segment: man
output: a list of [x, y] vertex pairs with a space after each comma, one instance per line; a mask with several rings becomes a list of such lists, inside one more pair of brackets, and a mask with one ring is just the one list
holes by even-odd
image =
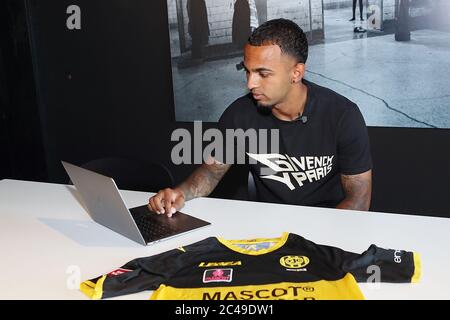
[[246, 42], [252, 31], [251, 28], [251, 13], [249, 4], [247, 0], [234, 0], [234, 6], [232, 24], [232, 41], [234, 45], [240, 49], [244, 46]]
[[[304, 80], [305, 64], [308, 54], [308, 43], [305, 35], [299, 26], [290, 20], [279, 19], [266, 22], [253, 32], [244, 49], [244, 60], [242, 64], [246, 71], [249, 94], [238, 99], [227, 108], [219, 121], [219, 126], [223, 128], [262, 129], [274, 128], [279, 129], [281, 154], [246, 154], [258, 163], [251, 166], [260, 201], [361, 210], [369, 210], [371, 195], [371, 160], [368, 136], [364, 120], [357, 106], [346, 98], [330, 90]], [[204, 164], [194, 171], [188, 179], [175, 188], [162, 190], [149, 200], [149, 206], [153, 211], [170, 216], [177, 210], [183, 207], [185, 201], [210, 194], [231, 166], [217, 161], [210, 164]], [[273, 174], [263, 174], [263, 169], [273, 169]]]
[[[353, 0], [353, 4], [352, 9], [353, 14], [351, 19], [348, 21], [355, 21], [356, 8], [357, 0]], [[360, 18], [361, 21], [364, 21], [363, 16], [363, 5], [362, 0], [359, 0], [359, 4]]]
[[208, 19], [207, 8], [204, 0], [188, 0], [186, 5], [189, 19], [188, 26], [188, 31], [192, 39], [191, 52], [192, 59], [196, 60], [203, 58], [203, 48], [208, 44], [210, 33]]
[[255, 29], [259, 26], [257, 10], [255, 0], [233, 0], [233, 4], [234, 12], [233, 10], [232, 31], [232, 41], [240, 50], [246, 43], [248, 38]]

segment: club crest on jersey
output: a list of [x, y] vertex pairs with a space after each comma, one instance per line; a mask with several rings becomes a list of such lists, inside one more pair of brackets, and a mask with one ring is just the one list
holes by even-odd
[[290, 271], [292, 270], [297, 271], [305, 271], [307, 270], [303, 268], [310, 263], [310, 261], [308, 257], [304, 256], [284, 256], [280, 258], [280, 264], [285, 267]]
[[118, 276], [125, 273], [132, 271], [132, 270], [120, 268], [115, 270], [107, 274], [109, 276]]
[[232, 277], [233, 269], [229, 268], [221, 268], [219, 269], [209, 269], [204, 271], [203, 276], [203, 283], [218, 282], [230, 282], [232, 281]]

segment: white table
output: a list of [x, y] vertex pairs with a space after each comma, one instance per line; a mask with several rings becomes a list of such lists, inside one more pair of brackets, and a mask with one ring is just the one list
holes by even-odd
[[[78, 289], [79, 282], [109, 272], [138, 257], [152, 255], [195, 242], [210, 236], [219, 236], [229, 239], [242, 239], [260, 237], [276, 237], [285, 231], [296, 233], [316, 243], [336, 246], [348, 251], [363, 252], [373, 243], [381, 247], [420, 252], [422, 259], [422, 278], [418, 284], [359, 284], [367, 299], [450, 299], [450, 280], [448, 276], [450, 268], [450, 219], [418, 216], [340, 210], [204, 198], [189, 201], [182, 211], [212, 222], [211, 226], [146, 247], [142, 246], [91, 221], [78, 200], [75, 189], [71, 186], [12, 180], [1, 180], [0, 185], [0, 299], [87, 299]], [[121, 191], [129, 208], [147, 203], [150, 193], [127, 191]], [[151, 291], [119, 297], [119, 299], [148, 299]]]

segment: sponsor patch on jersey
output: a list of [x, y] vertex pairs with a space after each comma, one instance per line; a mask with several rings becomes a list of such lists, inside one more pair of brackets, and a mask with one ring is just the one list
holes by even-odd
[[234, 266], [238, 266], [242, 265], [242, 262], [240, 261], [231, 261], [227, 262], [201, 262], [199, 265], [199, 267], [221, 267]]
[[232, 277], [233, 269], [229, 268], [221, 268], [219, 269], [209, 269], [204, 271], [203, 278], [203, 283], [218, 282], [230, 282], [232, 281]]
[[115, 270], [107, 274], [109, 276], [118, 276], [125, 273], [132, 271], [132, 270], [120, 268]]
[[280, 264], [285, 267], [289, 269], [299, 269], [303, 268], [307, 265], [308, 265], [310, 261], [308, 257], [304, 256], [283, 256], [280, 260]]

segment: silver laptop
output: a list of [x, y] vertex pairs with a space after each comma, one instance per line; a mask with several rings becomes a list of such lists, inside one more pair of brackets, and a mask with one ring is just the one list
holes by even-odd
[[108, 177], [74, 165], [66, 162], [62, 161], [64, 167], [84, 203], [87, 210], [92, 219], [98, 223], [126, 237], [143, 245], [155, 243], [167, 239], [210, 225], [210, 223], [183, 213], [177, 212], [170, 218], [165, 215], [159, 215], [149, 210], [148, 206], [146, 205], [128, 209], [125, 204], [113, 179]]

